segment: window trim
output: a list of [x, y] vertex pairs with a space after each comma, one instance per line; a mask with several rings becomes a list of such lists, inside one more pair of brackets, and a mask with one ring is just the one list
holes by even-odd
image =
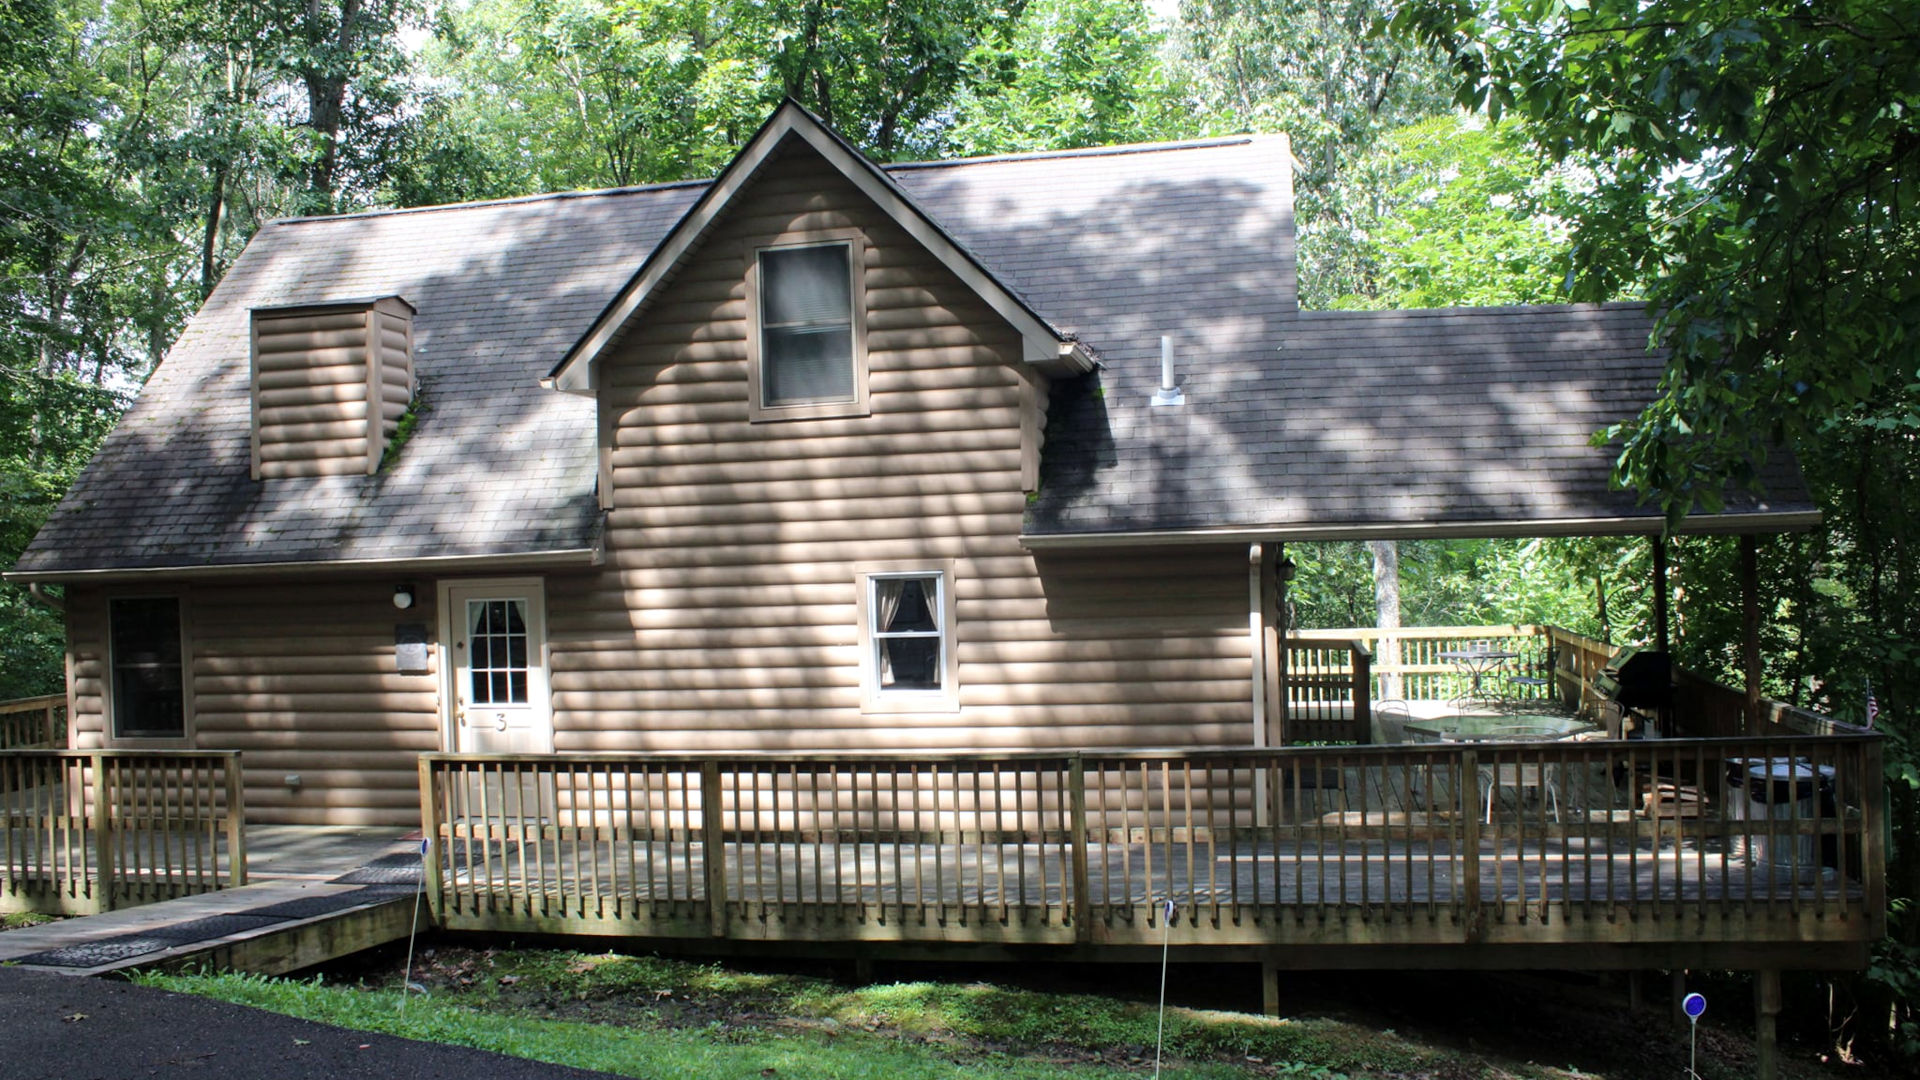
[[[170, 749], [194, 746], [196, 737], [192, 636], [190, 632], [190, 595], [186, 589], [173, 591], [112, 591], [103, 596], [102, 681], [102, 745], [106, 748], [151, 748]], [[113, 606], [116, 601], [162, 599], [176, 602], [179, 629], [182, 711], [182, 732], [179, 736], [139, 735], [122, 735], [119, 731], [113, 625]]]
[[[749, 243], [745, 255], [746, 310], [748, 323], [747, 348], [748, 418], [753, 423], [809, 419], [864, 417], [870, 415], [869, 364], [867, 345], [867, 305], [865, 285], [866, 236], [858, 227], [788, 232]], [[830, 246], [846, 245], [850, 273], [852, 377], [854, 395], [851, 400], [790, 405], [767, 405], [763, 403], [763, 326], [760, 277], [760, 254], [769, 250]]]
[[[862, 712], [866, 714], [951, 713], [959, 711], [960, 676], [958, 654], [956, 579], [953, 560], [894, 560], [889, 562], [855, 563], [856, 607], [856, 640], [858, 645]], [[879, 687], [877, 665], [877, 640], [872, 630], [874, 580], [904, 576], [937, 576], [939, 580], [938, 620], [941, 634], [942, 687], [938, 690], [883, 690]]]

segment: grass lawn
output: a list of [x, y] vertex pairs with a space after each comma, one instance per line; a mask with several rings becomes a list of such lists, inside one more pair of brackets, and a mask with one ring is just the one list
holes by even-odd
[[[970, 983], [922, 981], [852, 987], [811, 975], [775, 974], [651, 957], [525, 949], [483, 950], [442, 946], [424, 953], [413, 974], [429, 991], [401, 998], [399, 963], [341, 978], [294, 981], [234, 975], [141, 975], [144, 984], [223, 999], [348, 1028], [449, 1043], [616, 1074], [673, 1080], [808, 1078], [903, 1080], [960, 1075], [1040, 1080], [1151, 1076], [1157, 1019], [1152, 1003]], [[1439, 1045], [1369, 1024], [1328, 1017], [1275, 1018], [1171, 1007], [1166, 1013], [1163, 1075], [1172, 1078], [1310, 1077], [1325, 1080], [1635, 1080], [1661, 1072], [1683, 1075], [1686, 1058], [1669, 1061], [1673, 1040], [1620, 1037], [1623, 1057], [1597, 1071], [1517, 1060], [1476, 1045]], [[1737, 1047], [1701, 1055], [1705, 1080], [1748, 1075]]]
[[56, 916], [46, 915], [28, 912], [13, 912], [9, 913], [0, 913], [0, 931], [19, 929], [56, 921]]

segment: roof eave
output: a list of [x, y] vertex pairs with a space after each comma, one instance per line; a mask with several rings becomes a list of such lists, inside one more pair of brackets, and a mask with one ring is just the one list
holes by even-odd
[[112, 567], [74, 570], [10, 571], [0, 575], [0, 579], [20, 584], [109, 584], [131, 582], [260, 576], [317, 575], [368, 573], [430, 574], [490, 571], [588, 568], [600, 564], [604, 556], [601, 545], [528, 552], [444, 556], [173, 565], [156, 567]]
[[[1403, 523], [1314, 523], [1290, 525], [1252, 525], [1206, 528], [1064, 533], [1023, 533], [1019, 540], [1028, 549], [1102, 548], [1294, 541], [1465, 539], [1657, 535], [1664, 531], [1664, 519], [1653, 516], [1608, 517]], [[1815, 510], [1690, 515], [1675, 531], [1682, 534], [1754, 534], [1804, 531], [1818, 525], [1822, 516]]]

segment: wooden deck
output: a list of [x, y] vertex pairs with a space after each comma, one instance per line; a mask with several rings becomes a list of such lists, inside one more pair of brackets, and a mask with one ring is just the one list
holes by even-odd
[[[1529, 966], [1491, 946], [1588, 948], [1553, 961], [1560, 967], [1684, 964], [1852, 966], [1881, 931], [1884, 883], [1875, 741], [1809, 737], [1621, 743], [1470, 744], [1078, 755], [701, 758], [591, 755], [534, 759], [431, 755], [423, 760], [424, 814], [435, 839], [427, 892], [447, 928], [812, 945], [1045, 947], [1087, 954], [1164, 945], [1201, 953], [1329, 948], [1321, 966], [1379, 963], [1352, 946], [1427, 947], [1459, 966]], [[1833, 778], [1822, 795], [1784, 805], [1784, 817], [1749, 820], [1724, 782], [1727, 762], [1748, 757], [1806, 762]], [[1644, 797], [1663, 784], [1690, 792], [1696, 801]]]
[[412, 929], [421, 871], [418, 842], [401, 839], [396, 830], [254, 826], [247, 829], [251, 884], [56, 921], [0, 934], [0, 962], [71, 975], [98, 975], [138, 968], [209, 967], [265, 974], [284, 974], [404, 937]]

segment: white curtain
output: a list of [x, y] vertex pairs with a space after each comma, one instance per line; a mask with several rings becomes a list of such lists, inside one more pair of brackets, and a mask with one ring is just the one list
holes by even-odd
[[877, 636], [881, 632], [888, 630], [897, 613], [906, 587], [911, 579], [901, 578], [874, 578], [874, 627], [878, 649], [877, 657], [879, 685], [884, 687], [893, 685], [894, 677], [888, 641]]

